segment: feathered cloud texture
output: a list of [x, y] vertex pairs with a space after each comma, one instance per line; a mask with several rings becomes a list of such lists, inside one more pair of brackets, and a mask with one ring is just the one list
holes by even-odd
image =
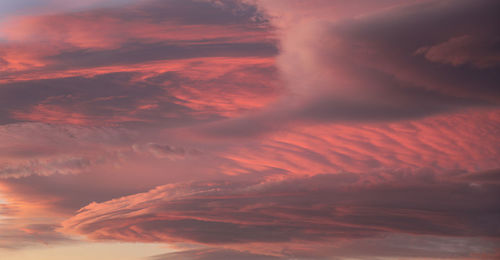
[[[60, 249], [67, 244], [110, 242], [159, 243], [174, 249], [156, 256], [144, 251], [144, 257], [156, 260], [176, 259], [199, 260], [222, 259], [496, 259], [500, 254], [500, 162], [500, 52], [498, 31], [500, 4], [494, 1], [309, 0], [173, 0], [109, 1], [105, 3], [90, 0], [72, 4], [64, 1], [24, 1], [4, 7], [7, 13], [0, 20], [0, 253], [25, 252], [44, 245]], [[39, 257], [52, 258], [56, 250]]]
[[[181, 239], [210, 244], [227, 243], [305, 241], [314, 241], [339, 237], [346, 238], [369, 237], [381, 233], [394, 231], [413, 234], [498, 237], [498, 212], [486, 213], [498, 203], [498, 172], [491, 173], [459, 174], [437, 176], [430, 172], [413, 173], [409, 172], [358, 175], [349, 173], [324, 175], [317, 175], [313, 177], [295, 178], [257, 183], [207, 182], [160, 186], [146, 193], [138, 194], [102, 203], [93, 203], [81, 209], [77, 215], [62, 224], [67, 229], [86, 234], [95, 239], [116, 239], [136, 241], [168, 241]], [[446, 182], [439, 180], [446, 177]]]

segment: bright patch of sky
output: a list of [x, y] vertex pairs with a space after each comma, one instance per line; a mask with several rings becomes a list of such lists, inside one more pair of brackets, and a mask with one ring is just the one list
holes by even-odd
[[[3, 204], [7, 204], [8, 202], [2, 198], [1, 193], [0, 196], [0, 207]], [[5, 216], [4, 216], [0, 210], [0, 225], [2, 221], [3, 220], [9, 218]]]
[[161, 244], [129, 243], [94, 243], [81, 243], [62, 245], [56, 245], [36, 247], [22, 250], [0, 250], [0, 259], [19, 260], [84, 260], [95, 259], [118, 260], [142, 260], [147, 259], [152, 256], [168, 253], [174, 251]]
[[[142, 1], [143, 0], [109, 0], [105, 1], [99, 0], [83, 0], [79, 1], [57, 0], [0, 0], [0, 26], [7, 26], [8, 18], [16, 15], [37, 14], [42, 14], [62, 12], [84, 10], [99, 7], [110, 7], [116, 5]], [[0, 33], [0, 40], [5, 40]]]

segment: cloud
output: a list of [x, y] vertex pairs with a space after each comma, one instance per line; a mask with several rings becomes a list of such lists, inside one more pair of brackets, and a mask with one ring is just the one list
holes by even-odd
[[[498, 52], [498, 38], [494, 24], [498, 23], [498, 16], [492, 11], [500, 8], [497, 4], [489, 1], [467, 2], [427, 1], [393, 6], [353, 17], [345, 18], [309, 15], [298, 7], [282, 7], [292, 13], [297, 12], [297, 20], [290, 21], [294, 26], [281, 25], [281, 52], [277, 59], [277, 66], [288, 89], [291, 93], [261, 112], [221, 122], [207, 127], [206, 131], [210, 136], [219, 133], [231, 133], [235, 136], [254, 136], [302, 124], [368, 122], [386, 122], [418, 119], [438, 114], [450, 114], [469, 108], [498, 107], [499, 97], [497, 83], [500, 79], [497, 66], [493, 66]], [[322, 7], [329, 10], [335, 7], [335, 1], [331, 5], [322, 2]], [[471, 62], [472, 66], [454, 66]], [[443, 51], [445, 44], [450, 54]], [[450, 57], [459, 61], [449, 61]]]
[[430, 61], [446, 64], [450, 64], [454, 66], [458, 66], [466, 64], [471, 64], [478, 68], [485, 68], [495, 66], [500, 62], [500, 49], [494, 47], [500, 43], [500, 36], [483, 39], [467, 35], [452, 38], [445, 42], [432, 46], [419, 48], [415, 53], [423, 55]]
[[[195, 144], [169, 137], [161, 136], [154, 130], [142, 128], [140, 132], [129, 129], [113, 127], [94, 127], [54, 124], [30, 123], [19, 123], [0, 126], [0, 192], [6, 198], [20, 203], [26, 208], [36, 207], [52, 212], [68, 214], [94, 201], [101, 201], [146, 191], [162, 183], [176, 182], [194, 178], [202, 178], [200, 172], [207, 178], [224, 175], [217, 169], [229, 161]], [[150, 142], [154, 140], [161, 143]]]
[[193, 250], [171, 253], [166, 254], [153, 257], [149, 258], [152, 260], [170, 260], [174, 259], [197, 260], [226, 260], [230, 259], [249, 260], [276, 260], [284, 258], [274, 256], [264, 255], [259, 255], [248, 252], [242, 252], [234, 250], [225, 249], [202, 249], [200, 250]]
[[[100, 128], [53, 125], [37, 123], [21, 123], [0, 126], [0, 178], [19, 178], [33, 175], [46, 176], [54, 174], [77, 174], [111, 161], [119, 160], [119, 152], [126, 149], [127, 143], [135, 139], [133, 132], [123, 129]], [[29, 137], [29, 142], [25, 140]]]
[[37, 246], [53, 244], [61, 244], [74, 242], [74, 239], [55, 230], [61, 227], [57, 222], [50, 218], [51, 214], [44, 214], [45, 217], [41, 217], [37, 215], [32, 215], [29, 209], [23, 207], [19, 204], [9, 201], [4, 204], [0, 204], [0, 250], [13, 250], [20, 249], [31, 246]]
[[[187, 158], [185, 157], [189, 156], [197, 156], [202, 154], [203, 152], [197, 149], [193, 148], [186, 148], [169, 145], [163, 144], [151, 143], [146, 144], [146, 149], [152, 154], [157, 157], [162, 158], [167, 158], [171, 160], [175, 160]], [[140, 150], [141, 148], [137, 146], [133, 149]]]
[[185, 59], [199, 57], [271, 56], [278, 52], [272, 37], [272, 30], [263, 14], [257, 11], [256, 6], [237, 1], [182, 1], [178, 0], [160, 1], [155, 0], [128, 4], [111, 8], [97, 8], [86, 10], [40, 15], [28, 15], [11, 18], [0, 29], [6, 40], [0, 44], [0, 57], [6, 65], [0, 71], [3, 77], [13, 77], [20, 72], [49, 71], [121, 64], [131, 64], [149, 61]]
[[[473, 67], [461, 68], [450, 66], [440, 66], [419, 56], [414, 56], [415, 51], [425, 46], [441, 44], [451, 39], [468, 35], [468, 42], [476, 42], [476, 51], [494, 57], [497, 51], [494, 43], [497, 39], [494, 24], [499, 21], [494, 10], [498, 10], [498, 4], [488, 1], [479, 1], [472, 3], [466, 1], [452, 2], [430, 1], [390, 9], [359, 17], [330, 23], [312, 23], [296, 33], [295, 38], [285, 40], [281, 66], [291, 76], [299, 77], [306, 74], [299, 74], [291, 65], [294, 58], [309, 59], [302, 71], [311, 74], [317, 72], [319, 82], [306, 82], [298, 81], [301, 86], [290, 84], [296, 88], [310, 88], [306, 83], [317, 83], [320, 89], [332, 90], [337, 97], [365, 97], [369, 100], [376, 100], [383, 97], [392, 98], [394, 102], [412, 97], [414, 102], [424, 107], [429, 106], [429, 111], [437, 111], [432, 108], [433, 99], [443, 95], [450, 100], [442, 100], [443, 104], [453, 105], [453, 98], [475, 99], [498, 102], [498, 93], [494, 85], [498, 80], [495, 68], [478, 69]], [[301, 49], [302, 53], [293, 55], [292, 51]], [[320, 43], [313, 44], [319, 37], [324, 38]], [[419, 92], [429, 95], [419, 96]], [[418, 19], [425, 16], [429, 19]]]
[[[176, 64], [180, 67], [165, 71], [165, 67], [159, 66], [147, 71], [129, 71], [102, 73], [95, 75], [67, 76], [49, 79], [37, 79], [0, 85], [1, 101], [0, 123], [4, 124], [25, 121], [91, 126], [142, 125], [164, 125], [171, 127], [232, 116], [240, 112], [257, 109], [271, 102], [279, 93], [280, 87], [273, 78], [275, 69], [264, 60], [240, 60], [236, 58], [230, 66], [206, 60], [190, 61], [186, 63]], [[177, 69], [197, 70], [196, 76], [181, 72]], [[260, 87], [254, 87], [252, 83], [257, 83]], [[218, 83], [219, 78], [224, 83]], [[270, 81], [263, 82], [266, 78]]]
[[74, 242], [74, 240], [56, 231], [57, 225], [49, 224], [30, 224], [25, 226], [19, 227], [20, 226], [13, 227], [10, 225], [0, 224], [0, 249], [19, 249], [30, 246], [67, 243]]
[[309, 260], [338, 259], [360, 259], [360, 260], [393, 258], [414, 259], [494, 259], [494, 255], [498, 247], [495, 240], [488, 240], [477, 238], [443, 237], [419, 235], [392, 234], [379, 237], [338, 242], [336, 246], [329, 244], [305, 246], [305, 250], [299, 247], [298, 249], [292, 248], [288, 251], [287, 259], [305, 259]]
[[478, 186], [462, 179], [462, 174], [438, 175], [428, 171], [416, 172], [405, 172], [358, 174], [345, 173], [298, 178], [286, 178], [282, 180], [253, 183], [231, 182], [201, 182], [173, 184], [158, 187], [150, 191], [101, 203], [93, 203], [81, 209], [78, 214], [63, 222], [65, 232], [85, 235], [92, 239], [153, 242], [184, 242], [217, 245], [227, 245], [259, 243], [278, 245], [282, 243], [325, 241], [340, 239], [350, 239], [372, 238], [385, 234], [428, 235], [442, 237], [480, 237], [498, 239], [500, 230], [497, 220], [498, 188], [496, 183], [480, 182]]
[[223, 143], [228, 139], [238, 145], [232, 145], [220, 154], [236, 162], [238, 167], [232, 167], [228, 172], [234, 171], [245, 174], [252, 174], [257, 170], [271, 169], [297, 175], [309, 175], [318, 173], [384, 171], [388, 169], [406, 169], [425, 168], [440, 172], [458, 169], [468, 171], [482, 171], [498, 167], [498, 141], [495, 135], [487, 134], [498, 131], [499, 121], [498, 110], [471, 110], [451, 115], [432, 116], [425, 119], [389, 123], [371, 122], [343, 124], [338, 123], [299, 125], [274, 125], [268, 122], [270, 127], [274, 127], [272, 134], [243, 139], [241, 134], [256, 130], [261, 130], [260, 126], [242, 120], [246, 125], [232, 131], [211, 132], [211, 140]]
[[[165, 89], [151, 84], [138, 88], [131, 83], [135, 73], [113, 73], [89, 77], [74, 77], [15, 83], [3, 87], [4, 97], [6, 101], [3, 105], [11, 115], [7, 115], [6, 121], [9, 117], [21, 121], [40, 121], [50, 123], [65, 123], [79, 125], [93, 125], [102, 121], [112, 124], [124, 121], [142, 121], [141, 119], [130, 117], [128, 111], [147, 102], [153, 97], [165, 95]], [[165, 109], [183, 109], [165, 100], [157, 105]], [[18, 97], [14, 103], [7, 100], [14, 95]], [[138, 111], [148, 113], [148, 110], [142, 111]], [[102, 90], [106, 85], [106, 91]], [[32, 94], [27, 95], [28, 91]]]
[[0, 205], [0, 217], [3, 218], [14, 215], [17, 211], [16, 209], [8, 204], [3, 203], [1, 204]]
[[208, 248], [187, 250], [151, 257], [151, 260], [186, 259], [198, 259], [202, 260], [219, 259], [223, 260], [238, 259], [266, 260], [271, 259], [317, 260], [336, 259], [357, 259], [362, 260], [392, 258], [397, 257], [405, 259], [478, 259], [494, 259], [498, 255], [496, 241], [490, 241], [478, 238], [437, 237], [433, 236], [411, 235], [397, 234], [399, 235], [386, 235], [373, 238], [367, 238], [352, 240], [337, 240], [324, 243], [299, 243], [275, 246], [268, 246], [261, 244], [253, 246], [237, 248]]
[[[170, 0], [166, 1], [150, 0], [137, 3], [126, 3], [110, 8], [101, 8], [97, 7], [88, 10], [59, 12], [51, 14], [33, 15], [27, 15], [10, 18], [10, 26], [3, 26], [2, 31], [5, 37], [11, 41], [45, 40], [56, 46], [62, 46], [67, 45], [79, 48], [100, 49], [115, 48], [126, 42], [136, 41], [155, 42], [162, 41], [211, 40], [235, 37], [242, 39], [245, 35], [236, 36], [236, 32], [247, 32], [253, 36], [263, 36], [268, 27], [267, 20], [263, 13], [258, 12], [256, 6], [238, 1], [190, 1]], [[173, 33], [172, 26], [183, 27], [184, 31], [177, 31]], [[200, 29], [208, 29], [202, 36]], [[40, 29], [45, 29], [45, 33], [39, 33]], [[97, 28], [102, 29], [99, 31], [93, 30]]]
[[[47, 123], [100, 126], [125, 124], [136, 125], [165, 124], [176, 126], [198, 120], [212, 120], [250, 109], [255, 109], [270, 101], [277, 94], [270, 95], [276, 88], [273, 78], [254, 90], [249, 84], [264, 77], [270, 79], [274, 70], [272, 57], [278, 53], [268, 20], [253, 5], [235, 1], [172, 1], [145, 1], [104, 8], [96, 8], [39, 15], [29, 14], [12, 17], [1, 27], [5, 39], [0, 44], [0, 60], [4, 65], [0, 71], [2, 78], [0, 85], [0, 125], [27, 121]], [[219, 75], [223, 77], [224, 85], [214, 83]], [[221, 89], [230, 85], [231, 89], [221, 94]]]
[[74, 68], [85, 67], [92, 67], [109, 65], [130, 64], [163, 60], [172, 60], [187, 59], [205, 57], [269, 57], [277, 54], [277, 47], [272, 43], [261, 42], [251, 43], [234, 43], [230, 42], [224, 43], [169, 44], [168, 42], [145, 44], [139, 44], [133, 43], [118, 49], [103, 51], [94, 51], [82, 50], [63, 52], [46, 58], [57, 64], [63, 64]]
[[12, 124], [0, 127], [0, 169], [10, 169], [10, 173], [5, 172], [0, 181], [1, 189], [7, 197], [56, 212], [68, 214], [94, 201], [101, 202], [115, 198], [148, 191], [158, 185], [196, 180], [241, 180], [252, 181], [286, 175], [299, 176], [344, 172], [363, 173], [402, 169], [427, 169], [440, 173], [451, 171], [485, 171], [499, 167], [497, 139], [492, 133], [498, 131], [500, 117], [497, 112], [480, 110], [448, 116], [433, 117], [417, 121], [386, 124], [318, 125], [289, 129], [266, 137], [236, 140], [227, 135], [223, 138], [210, 139], [191, 136], [185, 128], [159, 130], [155, 127], [149, 128], [94, 127], [33, 123]]

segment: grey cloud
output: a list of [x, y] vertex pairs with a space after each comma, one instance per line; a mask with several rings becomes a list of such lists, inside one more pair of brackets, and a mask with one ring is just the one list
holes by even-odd
[[144, 14], [148, 14], [147, 18], [155, 22], [161, 22], [167, 20], [177, 21], [180, 24], [205, 24], [228, 25], [236, 24], [251, 27], [258, 29], [259, 25], [264, 26], [268, 23], [268, 19], [265, 14], [259, 12], [256, 5], [247, 2], [236, 0], [209, 1], [183, 0], [169, 0], [165, 1], [159, 0], [150, 0], [139, 4], [131, 5], [125, 8], [117, 9], [102, 9], [98, 14], [106, 15], [110, 14], [121, 18], [125, 20], [144, 19]]
[[[401, 88], [415, 87], [434, 90], [453, 97], [474, 98], [480, 98], [498, 103], [499, 91], [496, 83], [500, 80], [497, 67], [490, 67], [491, 62], [484, 59], [495, 59], [499, 52], [498, 33], [495, 26], [500, 20], [496, 14], [500, 8], [497, 1], [431, 1], [408, 6], [357, 19], [347, 20], [333, 25], [327, 30], [328, 44], [340, 40], [340, 49], [324, 47], [319, 51], [324, 53], [325, 64], [334, 64], [338, 62], [345, 62], [372, 69], [393, 77], [398, 81]], [[462, 57], [461, 63], [483, 64], [480, 69], [469, 66], [457, 66], [437, 64], [433, 61], [446, 59], [437, 55], [436, 49], [444, 49], [443, 43], [454, 48], [451, 55], [457, 58]], [[430, 48], [425, 52], [427, 58], [414, 54], [420, 49], [422, 53], [425, 48]], [[451, 44], [457, 40], [461, 39], [459, 44]]]
[[[15, 117], [15, 112], [31, 113], [33, 108], [37, 105], [52, 105], [69, 112], [81, 114], [92, 119], [92, 123], [101, 124], [112, 122], [113, 118], [126, 117], [131, 123], [145, 121], [156, 122], [160, 119], [174, 123], [184, 121], [189, 121], [188, 113], [191, 109], [175, 104], [175, 97], [169, 97], [164, 87], [144, 82], [136, 84], [130, 82], [135, 73], [112, 73], [90, 77], [74, 77], [31, 81], [6, 84], [0, 87], [2, 112], [0, 118], [2, 123], [10, 123], [24, 120]], [[135, 115], [129, 115], [141, 102], [157, 102], [157, 108], [150, 110], [140, 111]], [[166, 112], [172, 112], [183, 116], [182, 120], [178, 117], [170, 119], [160, 116]], [[59, 118], [64, 121], [67, 118]], [[44, 120], [43, 116], [40, 120]]]
[[187, 156], [197, 156], [203, 154], [203, 152], [195, 148], [186, 148], [182, 147], [163, 144], [152, 143], [148, 143], [146, 146], [150, 153], [160, 158], [168, 158], [172, 160], [180, 159], [184, 159]]
[[150, 260], [172, 260], [176, 259], [191, 260], [231, 260], [235, 259], [242, 260], [277, 260], [285, 258], [275, 256], [263, 255], [256, 254], [248, 252], [243, 252], [234, 250], [226, 249], [209, 248], [209, 249], [190, 250], [172, 253], [151, 257]]
[[89, 167], [94, 163], [88, 158], [82, 157], [68, 156], [55, 159], [49, 159], [43, 160], [37, 159], [33, 159], [20, 164], [13, 165], [5, 164], [0, 167], [0, 178], [10, 178], [12, 177], [17, 178], [25, 176], [34, 175], [68, 174], [80, 173], [84, 169]]
[[52, 244], [57, 244], [74, 242], [75, 240], [55, 230], [60, 226], [53, 224], [30, 224], [25, 226], [19, 227], [10, 223], [2, 223], [0, 226], [0, 249], [8, 249], [12, 250], [19, 249], [30, 246], [36, 246]]
[[[42, 113], [33, 118], [29, 118], [30, 114], [45, 108], [59, 110], [63, 113], [75, 114], [75, 118], [83, 118], [83, 124], [88, 123], [96, 125], [117, 125], [126, 124], [130, 126], [143, 126], [160, 125], [171, 127], [216, 120], [222, 118], [217, 111], [199, 111], [189, 106], [189, 98], [197, 99], [205, 97], [186, 97], [182, 100], [177, 97], [175, 92], [187, 89], [188, 93], [190, 88], [210, 93], [221, 97], [228, 92], [243, 95], [247, 93], [254, 95], [262, 95], [275, 94], [278, 90], [275, 83], [275, 67], [259, 66], [255, 67], [243, 65], [229, 71], [217, 78], [196, 79], [173, 71], [162, 73], [154, 73], [146, 78], [144, 74], [137, 72], [122, 72], [102, 74], [90, 77], [80, 76], [51, 79], [34, 80], [0, 84], [0, 124], [7, 124], [22, 121], [42, 121], [51, 120], [50, 115]], [[51, 119], [59, 120], [63, 123], [72, 117], [59, 116]], [[253, 84], [255, 78], [269, 80], [258, 85]], [[139, 109], [143, 104], [152, 105], [146, 109]], [[218, 103], [209, 104], [217, 108]], [[202, 117], [196, 116], [199, 112], [203, 113]], [[238, 102], [233, 105], [238, 108]], [[25, 115], [24, 119], [19, 114]]]
[[232, 43], [230, 38], [227, 42], [220, 43], [188, 42], [175, 44], [169, 43], [140, 43], [134, 42], [126, 44], [118, 49], [108, 50], [80, 50], [63, 52], [53, 56], [46, 57], [45, 59], [59, 65], [52, 66], [52, 69], [63, 68], [79, 68], [99, 66], [135, 64], [145, 62], [163, 60], [173, 60], [194, 58], [215, 57], [269, 57], [277, 55], [278, 51], [276, 44], [272, 42], [238, 43]]

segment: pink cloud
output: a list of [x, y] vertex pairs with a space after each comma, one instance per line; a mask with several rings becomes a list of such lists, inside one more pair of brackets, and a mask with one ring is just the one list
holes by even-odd
[[493, 47], [499, 43], [500, 39], [484, 39], [478, 38], [468, 35], [458, 37], [452, 38], [445, 42], [429, 47], [422, 47], [417, 50], [415, 54], [422, 54], [430, 61], [458, 66], [470, 63], [479, 68], [485, 68], [497, 65], [500, 61], [500, 53]]
[[421, 120], [416, 120], [407, 122], [379, 123], [326, 124], [309, 126], [301, 125], [291, 130], [293, 126], [287, 125], [280, 129], [275, 133], [268, 135], [256, 144], [245, 146], [239, 145], [222, 154], [239, 163], [243, 168], [252, 169], [278, 168], [290, 173], [305, 175], [309, 175], [317, 173], [340, 172], [344, 171], [357, 172], [376, 170], [407, 168], [429, 168], [439, 171], [457, 169], [473, 171], [499, 167], [497, 158], [500, 152], [498, 148], [499, 139], [492, 133], [498, 132], [499, 120], [498, 111], [477, 110], [453, 115], [437, 116]]

